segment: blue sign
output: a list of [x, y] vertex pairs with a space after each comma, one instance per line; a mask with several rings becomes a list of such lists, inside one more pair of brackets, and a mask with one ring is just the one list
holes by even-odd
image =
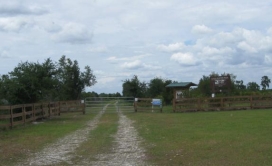
[[161, 99], [152, 99], [152, 105], [155, 106], [161, 106], [162, 104]]

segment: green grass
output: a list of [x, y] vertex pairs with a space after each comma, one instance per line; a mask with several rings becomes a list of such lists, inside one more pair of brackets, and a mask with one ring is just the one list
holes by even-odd
[[26, 158], [29, 153], [33, 153], [40, 150], [47, 144], [53, 142], [57, 139], [62, 137], [84, 126], [87, 121], [93, 118], [96, 114], [91, 114], [87, 112], [84, 116], [80, 113], [73, 113], [61, 114], [61, 116], [55, 117], [51, 119], [46, 120], [41, 123], [35, 125], [30, 123], [24, 126], [18, 126], [10, 130], [0, 130], [0, 165], [12, 165], [20, 160]]
[[[136, 121], [136, 125], [140, 134], [145, 140], [144, 146], [147, 148], [148, 159], [156, 165], [272, 165], [272, 119], [272, 110], [252, 110], [250, 111], [239, 111], [184, 113], [142, 113], [128, 114], [128, 116]], [[164, 108], [164, 112], [168, 112], [170, 108]]]
[[[144, 113], [140, 112], [136, 113], [126, 113], [127, 116], [135, 121], [134, 125], [138, 130], [139, 134], [144, 140], [143, 145], [146, 149], [147, 157], [147, 161], [156, 165], [238, 165], [245, 165], [249, 166], [262, 165], [272, 165], [272, 110], [260, 110], [209, 112], [185, 113], [172, 113], [172, 106], [165, 106], [162, 113]], [[88, 120], [92, 119], [97, 114], [91, 114], [87, 112], [86, 115], [75, 113], [63, 114], [59, 117], [54, 118], [37, 125], [33, 124], [15, 128], [11, 130], [0, 131], [0, 165], [13, 165], [19, 160], [26, 158], [28, 154], [41, 150], [45, 145], [54, 141], [84, 126]], [[118, 126], [118, 116], [115, 112], [115, 106], [109, 105], [108, 110], [101, 118], [99, 122], [98, 127], [90, 132], [89, 140], [83, 143], [76, 151], [73, 160], [74, 164], [79, 163], [82, 158], [92, 161], [95, 155], [111, 151], [114, 139], [112, 136], [117, 132]], [[65, 165], [64, 162], [59, 165]]]

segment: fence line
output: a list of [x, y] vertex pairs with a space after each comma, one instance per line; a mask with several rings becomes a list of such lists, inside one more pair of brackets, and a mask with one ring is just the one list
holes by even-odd
[[110, 105], [107, 109], [108, 114], [110, 112], [115, 113], [115, 112], [120, 110], [123, 112], [133, 112], [134, 110], [134, 97], [89, 97], [85, 99], [85, 104], [86, 108], [89, 108], [90, 112], [95, 113], [101, 110], [106, 104], [110, 104], [111, 106]]
[[161, 103], [158, 105], [157, 105], [152, 102], [154, 100], [151, 98], [137, 98], [137, 101], [135, 101], [134, 106], [135, 112], [142, 111], [151, 111], [149, 110], [153, 111], [151, 112], [158, 111], [162, 112], [162, 103]]
[[76, 112], [81, 112], [85, 115], [85, 105], [79, 100], [75, 100], [77, 101], [71, 101], [49, 102], [40, 103], [26, 104], [17, 105], [5, 106], [0, 106], [0, 128], [4, 128], [9, 127], [11, 128], [17, 125], [23, 125], [27, 123], [27, 122], [31, 122], [36, 120], [50, 117], [55, 116], [60, 116], [61, 113]]
[[268, 108], [272, 108], [272, 96], [235, 96], [233, 97], [228, 97], [208, 98], [186, 98], [173, 100], [173, 110], [174, 112], [179, 111], [185, 112], [186, 111], [213, 111], [218, 110], [216, 111], [223, 110], [238, 110], [255, 109]]

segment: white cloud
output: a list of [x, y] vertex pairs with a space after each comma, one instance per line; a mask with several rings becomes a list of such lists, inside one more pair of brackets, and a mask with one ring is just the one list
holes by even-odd
[[210, 28], [204, 25], [195, 25], [192, 29], [192, 33], [199, 34], [209, 34], [210, 33], [214, 31]]
[[[155, 76], [159, 76], [180, 81], [188, 80], [197, 82], [204, 75], [208, 75], [212, 70], [219, 73], [232, 72], [245, 81], [259, 80], [265, 71], [271, 70], [272, 38], [272, 30], [271, 23], [272, 17], [271, 0], [255, 1], [251, 0], [243, 1], [186, 1], [182, 2], [178, 0], [152, 0], [146, 1], [142, 0], [132, 1], [123, 0], [113, 1], [93, 1], [87, 0], [73, 1], [61, 0], [57, 1], [11, 0], [1, 0], [0, 11], [0, 53], [1, 59], [0, 74], [5, 74], [12, 70], [16, 65], [22, 61], [42, 62], [46, 57], [51, 57], [55, 60], [63, 54], [72, 59], [77, 59], [82, 70], [86, 64], [92, 67], [99, 82], [104, 83], [102, 88], [100, 83], [89, 89], [100, 92], [115, 92], [120, 90], [122, 85], [121, 80], [129, 79], [135, 74], [146, 81]], [[118, 75], [125, 71], [127, 75]], [[179, 73], [184, 73], [181, 79]]]
[[70, 22], [63, 26], [61, 31], [52, 37], [57, 41], [64, 42], [64, 43], [79, 44], [83, 44], [90, 43], [92, 39], [93, 35], [88, 29], [87, 27], [81, 24], [78, 24]]
[[54, 22], [45, 22], [43, 26], [46, 31], [52, 33], [56, 33], [61, 31], [62, 29], [62, 27], [56, 23]]
[[253, 53], [257, 53], [257, 50], [253, 47], [249, 45], [249, 44], [244, 41], [238, 43], [237, 48], [238, 48], [246, 52]]
[[119, 58], [115, 56], [112, 56], [106, 59], [106, 60], [114, 63], [122, 61], [126, 61], [130, 59], [134, 59], [135, 58], [131, 58], [123, 57]]
[[131, 62], [126, 62], [121, 65], [122, 68], [129, 69], [134, 69], [143, 68], [144, 66], [140, 60], [136, 60]]
[[101, 78], [97, 79], [97, 82], [100, 84], [105, 85], [109, 85], [109, 83], [113, 82], [117, 79], [113, 77], [99, 77]]
[[270, 27], [267, 32], [268, 32], [268, 34], [272, 36], [272, 27]]
[[179, 51], [183, 49], [185, 45], [182, 43], [172, 43], [174, 44], [164, 45], [162, 44], [157, 46], [158, 49], [163, 51], [170, 52]]
[[148, 57], [151, 55], [149, 54], [139, 54], [141, 55], [130, 56], [124, 57], [120, 57], [112, 56], [106, 59], [108, 61], [114, 62], [125, 61], [131, 60], [134, 61], [140, 61], [138, 60], [142, 59], [146, 57]]
[[96, 47], [92, 47], [87, 50], [93, 53], [98, 53], [107, 52], [108, 51], [107, 47], [103, 46], [100, 46]]
[[[248, 30], [244, 28], [234, 28], [233, 31], [227, 32], [224, 31], [204, 36], [196, 40], [195, 44], [191, 45], [183, 45], [181, 52], [173, 54], [170, 59], [175, 61], [184, 66], [202, 65], [203, 68], [212, 68], [219, 65], [221, 66], [238, 65], [242, 64], [255, 65], [264, 65], [271, 62], [268, 55], [271, 55], [272, 49], [272, 37], [266, 36], [259, 31], [253, 30]], [[165, 47], [177, 44], [175, 43], [167, 45], [160, 45], [162, 51], [172, 47]]]
[[48, 12], [47, 9], [39, 5], [28, 5], [28, 6], [23, 3], [16, 1], [3, 1], [1, 2], [0, 11], [0, 15], [10, 16], [19, 15], [40, 15], [44, 14]]
[[0, 50], [0, 58], [10, 58], [8, 51], [4, 50]]
[[23, 20], [25, 19], [11, 18], [0, 18], [0, 30], [5, 31], [10, 31], [17, 32], [23, 28], [27, 25], [27, 21]]
[[265, 62], [263, 63], [270, 65], [272, 65], [272, 54], [268, 55], [266, 55], [264, 56], [264, 60]]
[[207, 46], [205, 46], [202, 51], [203, 54], [206, 55], [224, 55], [234, 53], [234, 50], [231, 48], [230, 47], [218, 48]]
[[112, 61], [114, 61], [118, 59], [114, 56], [110, 56], [112, 57], [107, 58], [107, 60]]
[[181, 65], [189, 66], [196, 65], [197, 63], [197, 59], [190, 53], [176, 53], [172, 55], [170, 59], [176, 61]]

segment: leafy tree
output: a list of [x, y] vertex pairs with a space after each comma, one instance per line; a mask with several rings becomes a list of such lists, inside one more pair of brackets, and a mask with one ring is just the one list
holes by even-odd
[[115, 95], [115, 97], [122, 97], [122, 96], [118, 91]]
[[17, 67], [15, 67], [13, 71], [9, 72], [9, 75], [3, 75], [1, 80], [2, 84], [1, 89], [1, 93], [5, 95], [5, 99], [6, 99], [12, 104], [31, 103], [39, 101], [45, 98], [51, 98], [54, 91], [52, 88], [54, 88], [53, 84], [57, 82], [55, 78], [56, 73], [55, 68], [55, 64], [48, 58], [43, 64], [37, 63], [23, 62], [25, 63], [19, 63]]
[[210, 76], [207, 76], [203, 75], [203, 76], [199, 81], [199, 83], [197, 88], [198, 94], [199, 92], [202, 97], [202, 95], [207, 96], [211, 96], [210, 80]]
[[263, 76], [261, 80], [262, 91], [263, 90], [267, 90], [265, 89], [269, 88], [269, 83], [270, 85], [271, 81], [268, 77], [269, 76]]
[[99, 97], [99, 96], [96, 92], [92, 91], [93, 92], [82, 92], [81, 95], [81, 99], [84, 99], [88, 97]]
[[123, 86], [123, 92], [122, 90], [123, 96], [128, 97], [144, 97], [146, 93], [147, 89], [147, 86], [145, 82], [140, 82], [137, 76], [138, 75], [134, 75], [132, 79], [131, 80], [127, 79], [128, 80], [122, 81], [124, 82], [122, 86]]
[[96, 83], [95, 78], [89, 66], [85, 66], [85, 72], [80, 72], [77, 61], [72, 62], [70, 59], [66, 59], [64, 55], [60, 60], [59, 65], [50, 59], [46, 59], [44, 63], [21, 62], [14, 69], [14, 70], [5, 75], [2, 75], [0, 81], [0, 95], [11, 104], [17, 104], [32, 103], [42, 101], [62, 100], [79, 99], [81, 93], [84, 89], [85, 86], [90, 86]]
[[165, 80], [164, 83], [164, 88], [162, 94], [163, 100], [165, 104], [171, 104], [172, 101], [174, 96], [173, 95], [173, 89], [171, 88], [166, 88], [166, 86], [172, 83], [176, 83], [176, 81], [169, 80]]
[[89, 66], [86, 66], [84, 72], [80, 72], [80, 69], [76, 60], [72, 61], [71, 59], [67, 58], [64, 56], [62, 56], [59, 61], [58, 68], [58, 76], [59, 82], [58, 89], [60, 96], [60, 100], [70, 100], [79, 99], [81, 93], [84, 89], [86, 87], [94, 85], [96, 82], [96, 78], [93, 74], [92, 71]]
[[255, 82], [249, 82], [247, 85], [247, 89], [252, 91], [256, 91], [260, 90], [260, 86]]
[[165, 88], [165, 83], [164, 83], [165, 81], [163, 79], [159, 78], [153, 78], [155, 79], [151, 79], [149, 85], [148, 92], [148, 96], [153, 98], [159, 96], [161, 96]]
[[148, 97], [155, 98], [155, 97], [160, 98], [162, 98], [165, 104], [170, 104], [173, 98], [173, 89], [169, 88], [166, 88], [167, 85], [172, 83], [176, 81], [169, 80], [165, 80], [161, 78], [156, 77], [152, 79], [151, 79], [149, 83], [149, 86], [147, 91]]
[[241, 81], [235, 81], [235, 88], [239, 90], [245, 90], [246, 88], [245, 84], [244, 86], [243, 84], [243, 80], [239, 80]]
[[212, 93], [210, 77], [226, 76], [230, 76], [230, 87], [222, 87], [222, 92], [225, 92], [220, 94], [223, 95], [229, 94], [234, 91], [235, 91], [235, 82], [236, 76], [233, 74], [224, 73], [220, 75], [217, 73], [213, 72], [208, 76], [203, 75], [203, 77], [199, 80], [198, 87], [194, 89], [192, 89], [192, 94], [195, 96], [207, 96], [207, 97], [211, 96]]

